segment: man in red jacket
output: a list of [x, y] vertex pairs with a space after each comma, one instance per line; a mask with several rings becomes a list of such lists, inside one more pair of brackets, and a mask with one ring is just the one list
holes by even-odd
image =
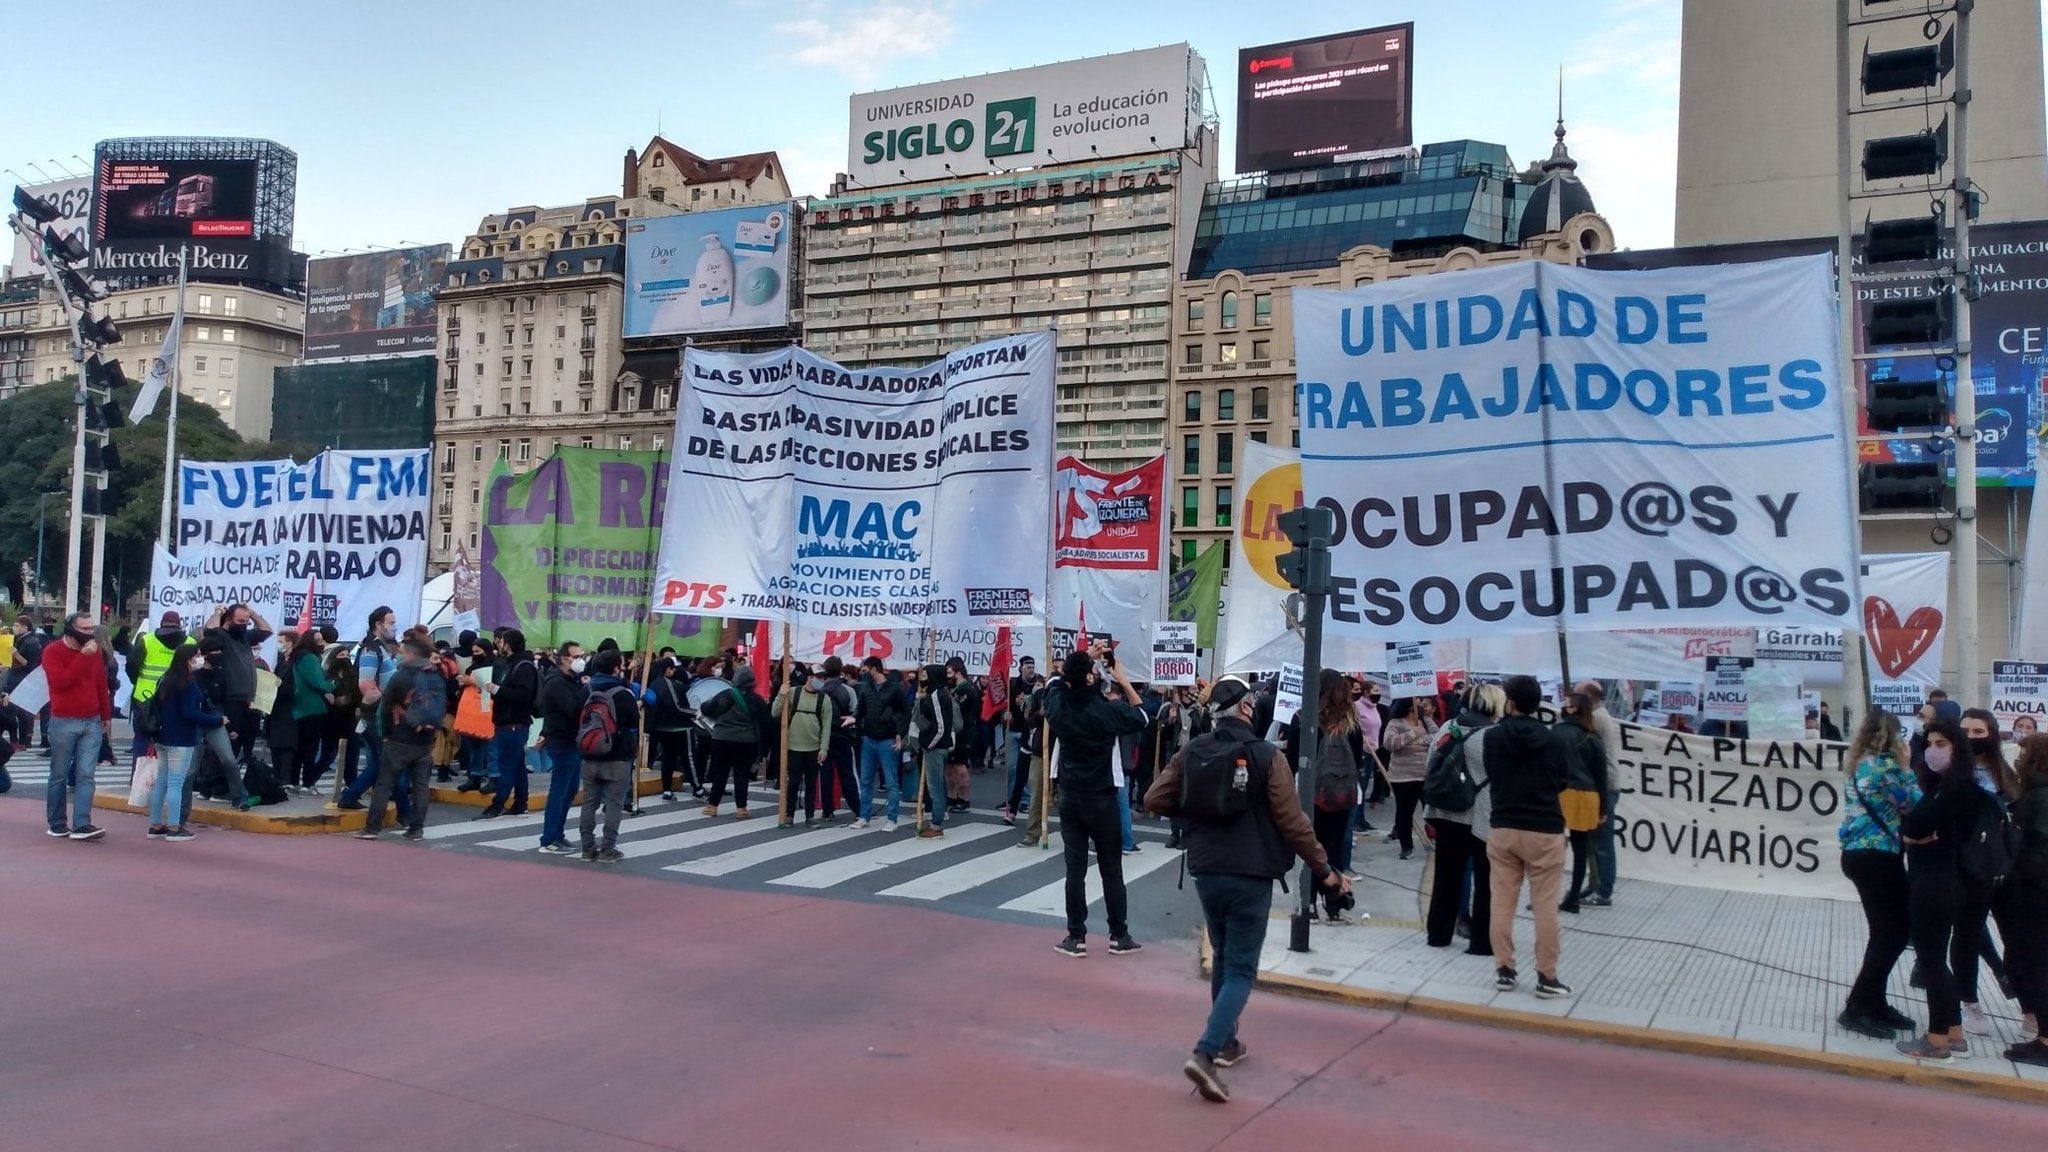
[[102, 741], [111, 737], [112, 708], [107, 661], [94, 637], [98, 624], [91, 613], [75, 613], [68, 617], [62, 637], [45, 648], [42, 658], [50, 701], [50, 719], [47, 724], [51, 754], [46, 806], [49, 836], [79, 840], [99, 840], [106, 833], [90, 822], [96, 770]]

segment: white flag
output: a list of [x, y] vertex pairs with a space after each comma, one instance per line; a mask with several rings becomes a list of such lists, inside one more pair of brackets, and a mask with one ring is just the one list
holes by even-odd
[[148, 371], [129, 413], [128, 421], [131, 425], [139, 423], [153, 413], [158, 401], [169, 384], [177, 361], [183, 317], [181, 313], [173, 317], [158, 355], [151, 360]]

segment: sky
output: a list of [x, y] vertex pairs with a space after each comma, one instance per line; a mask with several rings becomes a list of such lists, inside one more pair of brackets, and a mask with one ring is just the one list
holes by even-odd
[[[1193, 4], [1180, 0], [610, 0], [579, 19], [576, 6], [520, 0], [355, 0], [256, 7], [212, 1], [102, 0], [93, 6], [90, 60], [63, 51], [10, 53], [14, 85], [31, 111], [0, 126], [0, 181], [84, 171], [96, 140], [145, 135], [255, 136], [281, 142], [300, 157], [294, 246], [312, 254], [461, 240], [487, 215], [520, 205], [554, 206], [619, 192], [623, 154], [659, 133], [702, 156], [777, 150], [798, 195], [822, 195], [846, 162], [849, 94], [1186, 41], [1208, 61], [1226, 168], [1234, 151], [1234, 66], [1239, 48], [1410, 20], [1417, 24], [1413, 120], [1417, 143], [1468, 138], [1503, 144], [1519, 167], [1548, 155], [1562, 68], [1569, 144], [1585, 182], [1623, 247], [1654, 248], [1671, 243], [1676, 151], [1680, 0], [1290, 0], [1259, 4]], [[80, 36], [76, 12], [64, 4], [23, 4], [7, 18], [16, 44], [60, 44]]]

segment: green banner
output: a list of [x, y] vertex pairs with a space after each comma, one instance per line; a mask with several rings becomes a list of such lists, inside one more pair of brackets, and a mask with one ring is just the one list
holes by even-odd
[[[514, 476], [501, 457], [491, 473], [481, 534], [481, 619], [486, 628], [517, 626], [533, 648], [553, 647], [572, 640], [590, 649], [609, 637], [630, 653], [645, 646], [652, 583], [666, 499], [668, 453], [563, 447], [533, 471]], [[655, 616], [654, 647], [672, 647], [683, 657], [715, 655], [722, 623], [715, 617]]]
[[1227, 558], [1226, 541], [1218, 540], [1199, 555], [1193, 563], [1184, 565], [1171, 575], [1168, 616], [1171, 621], [1194, 622], [1197, 626], [1197, 648], [1208, 649], [1215, 647], [1221, 591]]

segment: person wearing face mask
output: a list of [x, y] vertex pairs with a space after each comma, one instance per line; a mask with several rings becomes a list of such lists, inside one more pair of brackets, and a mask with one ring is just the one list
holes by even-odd
[[1844, 818], [1839, 830], [1840, 868], [1856, 889], [1867, 922], [1867, 941], [1861, 966], [1837, 1020], [1844, 1029], [1873, 1038], [1891, 1040], [1899, 1030], [1912, 1028], [1912, 1020], [1889, 1003], [1885, 991], [1890, 975], [1910, 941], [1908, 878], [1902, 852], [1901, 819], [1922, 800], [1921, 788], [1907, 764], [1909, 757], [1900, 740], [1898, 719], [1887, 711], [1869, 708], [1847, 753], [1852, 775], [1844, 791]]
[[252, 753], [264, 719], [253, 707], [256, 691], [255, 652], [274, 635], [269, 625], [246, 604], [237, 603], [223, 608], [217, 607], [205, 622], [202, 640], [211, 640], [220, 647], [214, 666], [221, 679], [226, 725], [239, 761], [246, 763]]
[[[2008, 986], [2006, 966], [1988, 932], [1988, 923], [1995, 918], [2002, 936], [2009, 940], [2013, 934], [1999, 887], [1965, 879], [1963, 904], [1952, 949], [1951, 964], [1957, 983], [1966, 1033], [1982, 1037], [1994, 1034], [1989, 1019], [1982, 1010], [1978, 993], [1980, 969], [1987, 966], [2001, 986]], [[1962, 712], [1961, 726], [1976, 765], [1974, 778], [1978, 786], [2002, 811], [2018, 799], [2020, 792], [2015, 774], [2005, 757], [2004, 744], [1995, 716], [1983, 708], [1968, 708]]]
[[550, 763], [549, 790], [545, 801], [539, 851], [551, 855], [574, 855], [577, 851], [566, 839], [566, 820], [581, 783], [582, 755], [576, 740], [580, 714], [588, 693], [585, 679], [588, 667], [581, 645], [569, 640], [559, 646], [554, 663], [546, 669], [539, 695], [540, 741]]
[[104, 831], [90, 822], [100, 744], [112, 734], [112, 697], [107, 686], [106, 667], [96, 638], [97, 624], [90, 613], [75, 613], [67, 618], [61, 639], [44, 647], [41, 665], [47, 678], [50, 718], [44, 727], [50, 738], [51, 756], [46, 800], [48, 836], [91, 842], [105, 837]]
[[2001, 922], [2001, 931], [2006, 931], [2007, 959], [2023, 1016], [2021, 1041], [2004, 1051], [2005, 1058], [2019, 1063], [2048, 1068], [2048, 1036], [2043, 1036], [2042, 1023], [2048, 1016], [2048, 736], [2028, 735], [2021, 741], [2015, 775], [2021, 792], [2011, 811], [2013, 822], [2020, 832], [2020, 845], [2013, 872], [2003, 890], [2003, 905], [2009, 917]]
[[162, 761], [150, 798], [148, 838], [180, 843], [194, 839], [186, 824], [184, 813], [185, 786], [205, 731], [222, 726], [224, 715], [208, 706], [195, 676], [206, 667], [196, 644], [186, 642], [176, 649], [171, 664], [163, 671], [158, 684], [160, 731], [155, 740]]
[[335, 697], [335, 686], [328, 678], [324, 664], [325, 638], [316, 628], [303, 634], [295, 645], [290, 658], [293, 695], [289, 711], [290, 720], [295, 727], [297, 778], [280, 780], [288, 787], [296, 787], [315, 795], [319, 794], [317, 786], [324, 769], [321, 759], [328, 723], [328, 710]]
[[[369, 614], [366, 633], [356, 652], [355, 675], [360, 702], [361, 752], [356, 752], [356, 744], [351, 745], [349, 766], [360, 760], [360, 770], [354, 770], [338, 800], [338, 808], [350, 809], [360, 805], [360, 796], [374, 784], [381, 761], [383, 742], [382, 733], [374, 722], [374, 715], [383, 691], [398, 670], [399, 660], [395, 612], [387, 606], [378, 606]], [[402, 789], [398, 794], [404, 804], [406, 795]]]
[[1976, 783], [1975, 764], [1966, 738], [1957, 723], [1937, 718], [1923, 732], [1923, 761], [1935, 784], [1901, 821], [1901, 836], [1907, 862], [1909, 923], [1912, 940], [1925, 980], [1929, 1018], [1926, 1034], [1897, 1041], [1898, 1052], [1923, 1063], [1945, 1064], [1969, 1051], [1962, 1020], [1960, 993], [1951, 964], [1951, 951], [1967, 898], [1957, 850], [1977, 824], [1990, 799]]
[[489, 806], [476, 819], [487, 819], [506, 812], [516, 816], [527, 813], [529, 788], [523, 749], [539, 704], [540, 674], [522, 631], [510, 628], [501, 631], [496, 642], [497, 660], [488, 690], [491, 701], [491, 720], [495, 730], [491, 750], [501, 783]]

